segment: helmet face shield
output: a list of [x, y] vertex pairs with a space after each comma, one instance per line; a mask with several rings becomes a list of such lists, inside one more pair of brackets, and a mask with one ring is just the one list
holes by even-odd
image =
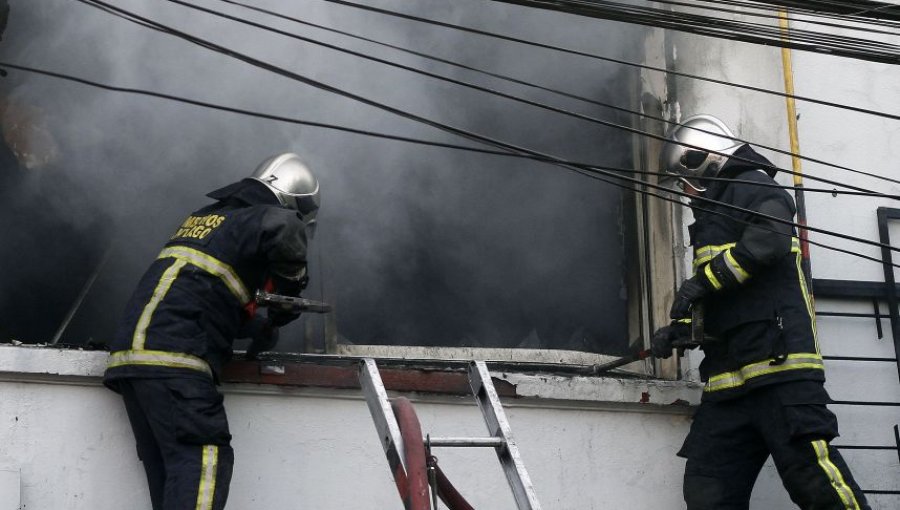
[[710, 153], [708, 152], [695, 149], [687, 149], [683, 151], [680, 162], [685, 168], [693, 170], [702, 167], [707, 158], [709, 157]]
[[736, 140], [726, 125], [717, 118], [707, 115], [698, 115], [687, 119], [673, 130], [662, 151], [661, 164], [663, 172], [669, 176], [674, 183], [679, 183], [683, 190], [686, 185], [696, 192], [704, 192], [707, 188], [702, 184], [702, 179], [716, 176], [732, 153], [744, 144]]

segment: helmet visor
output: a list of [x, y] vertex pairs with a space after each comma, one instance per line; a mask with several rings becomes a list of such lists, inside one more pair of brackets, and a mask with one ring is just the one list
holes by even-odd
[[708, 158], [710, 153], [706, 151], [687, 148], [689, 149], [685, 149], [680, 159], [682, 165], [689, 170], [696, 170], [702, 167]]

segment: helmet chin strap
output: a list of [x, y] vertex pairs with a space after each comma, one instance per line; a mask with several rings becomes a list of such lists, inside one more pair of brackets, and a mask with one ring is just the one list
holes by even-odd
[[683, 190], [689, 195], [699, 195], [705, 192], [707, 188], [697, 185], [691, 182], [685, 177], [679, 177], [677, 180], [683, 184]]

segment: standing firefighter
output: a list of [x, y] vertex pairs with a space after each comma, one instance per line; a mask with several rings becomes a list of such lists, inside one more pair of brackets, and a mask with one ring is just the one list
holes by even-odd
[[314, 222], [319, 203], [318, 180], [295, 154], [286, 153], [269, 159], [260, 165], [252, 176], [208, 194], [217, 201], [191, 214], [174, 233], [136, 287], [114, 340], [104, 383], [122, 395], [147, 476], [154, 510], [219, 510], [225, 507], [233, 465], [233, 450], [222, 395], [215, 389], [223, 366], [231, 357], [233, 339], [252, 337], [251, 351], [269, 350], [277, 337], [277, 328], [297, 318], [295, 313], [269, 311], [267, 316], [257, 315], [251, 301], [255, 290], [262, 288], [297, 296], [306, 285], [307, 228]]
[[800, 247], [791, 222], [796, 208], [788, 192], [774, 186], [775, 166], [746, 144], [736, 141], [726, 125], [714, 117], [702, 115], [687, 119], [672, 134], [663, 151], [663, 166], [693, 198], [695, 222], [689, 229], [694, 255], [694, 275], [680, 286], [670, 313], [673, 323], [655, 332], [651, 343], [655, 357], [671, 357], [674, 343], [690, 335], [689, 321], [693, 309], [702, 310], [706, 339], [700, 346], [705, 355], [699, 370], [705, 385], [701, 403], [679, 456], [687, 459], [683, 488], [688, 510], [747, 509], [753, 485], [766, 459], [771, 455], [791, 499], [802, 509], [865, 509], [869, 506], [838, 451], [828, 443], [839, 434], [836, 417], [825, 405], [831, 401], [824, 387], [824, 368], [817, 341], [813, 307], [802, 271]]

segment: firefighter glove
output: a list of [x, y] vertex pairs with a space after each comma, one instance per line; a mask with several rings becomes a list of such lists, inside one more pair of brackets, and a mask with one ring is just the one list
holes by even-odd
[[255, 359], [260, 352], [268, 351], [275, 347], [279, 339], [279, 329], [270, 322], [268, 320], [265, 325], [254, 332], [251, 344], [247, 352], [248, 359]]
[[283, 326], [297, 319], [302, 314], [298, 311], [288, 310], [283, 309], [270, 308], [268, 314], [268, 319], [272, 326], [277, 327]]
[[707, 280], [701, 276], [703, 271], [698, 271], [698, 274], [683, 282], [677, 292], [672, 306], [670, 310], [670, 317], [673, 321], [689, 317], [691, 308], [694, 303], [711, 292], [711, 288], [706, 284]]
[[654, 357], [660, 359], [665, 359], [671, 357], [676, 343], [682, 342], [690, 337], [690, 326], [685, 323], [675, 322], [670, 325], [659, 328], [651, 338], [651, 350]]

